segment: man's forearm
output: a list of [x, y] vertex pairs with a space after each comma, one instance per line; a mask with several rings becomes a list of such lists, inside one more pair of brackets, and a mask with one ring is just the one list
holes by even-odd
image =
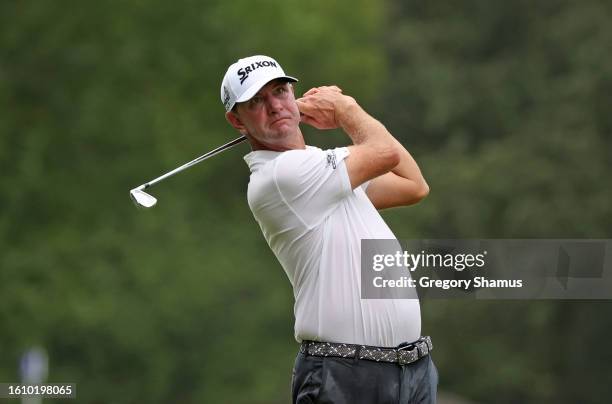
[[403, 178], [409, 179], [424, 185], [427, 185], [416, 162], [407, 150], [391, 135], [383, 124], [371, 116], [356, 103], [348, 106], [339, 117], [339, 125], [347, 134], [351, 139], [355, 145], [369, 143], [377, 145], [381, 148], [388, 148], [399, 155], [399, 163], [389, 171]]
[[424, 186], [428, 188], [427, 184], [415, 160], [407, 150], [400, 142], [393, 138], [394, 144], [400, 155], [399, 163], [391, 170], [391, 172], [403, 178], [415, 181], [420, 185]]
[[396, 149], [395, 140], [382, 123], [371, 116], [355, 102], [350, 102], [338, 115], [338, 124], [352, 140], [355, 145], [370, 143], [378, 143]]

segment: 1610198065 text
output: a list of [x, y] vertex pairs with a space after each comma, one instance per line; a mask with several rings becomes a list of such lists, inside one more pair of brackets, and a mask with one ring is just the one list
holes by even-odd
[[72, 383], [55, 383], [35, 384], [13, 383], [0, 383], [0, 398], [34, 397], [59, 398], [76, 398], [76, 384]]

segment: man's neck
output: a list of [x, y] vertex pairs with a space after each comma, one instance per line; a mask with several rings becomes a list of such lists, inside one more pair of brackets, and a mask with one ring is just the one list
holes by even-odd
[[266, 150], [280, 152], [289, 151], [287, 150], [305, 149], [306, 147], [305, 142], [303, 137], [300, 132], [299, 136], [296, 136], [292, 139], [288, 139], [282, 143], [276, 144], [267, 144], [260, 142], [248, 135], [246, 135], [251, 145], [252, 151], [261, 150]]

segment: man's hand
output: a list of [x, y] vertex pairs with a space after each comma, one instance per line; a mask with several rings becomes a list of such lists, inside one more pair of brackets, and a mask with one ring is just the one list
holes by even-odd
[[342, 120], [343, 116], [352, 105], [356, 105], [356, 101], [352, 97], [344, 95], [339, 87], [335, 86], [323, 86], [310, 89], [302, 96], [304, 97], [295, 100], [302, 115], [301, 121], [318, 129], [334, 129], [342, 126]]

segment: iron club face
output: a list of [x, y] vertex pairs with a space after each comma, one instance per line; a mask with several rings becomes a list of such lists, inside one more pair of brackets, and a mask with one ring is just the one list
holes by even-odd
[[141, 187], [130, 190], [130, 196], [133, 201], [138, 207], [151, 208], [157, 203], [157, 199], [149, 194], [143, 191]]
[[157, 202], [156, 198], [143, 191], [145, 189], [155, 184], [207, 159], [248, 139], [244, 135], [236, 139], [216, 148], [193, 160], [163, 175], [135, 188], [130, 191], [130, 196], [134, 203], [139, 207], [149, 208], [154, 206]]

